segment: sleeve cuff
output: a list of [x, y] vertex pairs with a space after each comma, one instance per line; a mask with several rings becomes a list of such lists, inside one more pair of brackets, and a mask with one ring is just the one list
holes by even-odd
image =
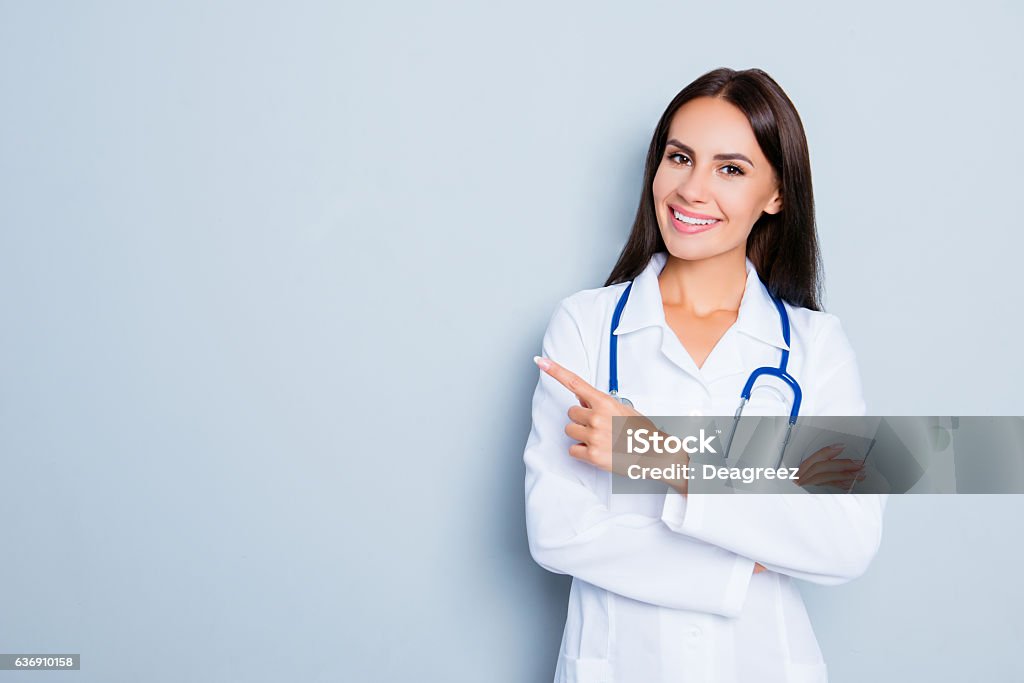
[[663, 507], [661, 519], [674, 532], [692, 536], [701, 529], [705, 506], [705, 496], [714, 494], [689, 494], [685, 497], [677, 493], [667, 495]]
[[[696, 494], [690, 494], [685, 498], [677, 493], [666, 496], [661, 519], [672, 531], [690, 536], [700, 529], [704, 515], [706, 495]], [[722, 614], [736, 616], [742, 611], [755, 565], [755, 561], [735, 553], [731, 572], [725, 584], [724, 595], [722, 595]]]

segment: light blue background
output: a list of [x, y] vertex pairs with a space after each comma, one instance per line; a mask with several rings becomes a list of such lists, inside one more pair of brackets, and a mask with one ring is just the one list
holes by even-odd
[[[564, 619], [568, 580], [542, 571], [529, 557], [524, 530], [522, 457], [542, 332], [560, 297], [603, 283], [629, 231], [652, 127], [672, 96], [689, 81], [715, 66], [762, 67], [783, 85], [800, 110], [809, 136], [830, 310], [840, 316], [859, 355], [871, 411], [880, 414], [1024, 414], [1021, 392], [1021, 172], [1019, 5], [1010, 2], [801, 4], [746, 3], [595, 3], [0, 2], [0, 651], [82, 653], [81, 673], [0, 673], [2, 681], [549, 681]], [[883, 546], [868, 574], [849, 585], [804, 590], [833, 681], [1020, 680], [1023, 508], [1020, 496], [892, 499]]]

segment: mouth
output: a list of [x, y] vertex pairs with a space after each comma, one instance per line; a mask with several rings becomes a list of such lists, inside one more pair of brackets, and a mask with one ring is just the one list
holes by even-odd
[[685, 234], [695, 234], [707, 231], [719, 225], [722, 221], [719, 219], [708, 216], [686, 212], [678, 208], [669, 206], [668, 211], [669, 217], [675, 229], [679, 232]]

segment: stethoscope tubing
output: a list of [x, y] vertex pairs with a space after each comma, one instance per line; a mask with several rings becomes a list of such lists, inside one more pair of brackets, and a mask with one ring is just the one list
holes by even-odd
[[[778, 367], [765, 366], [755, 369], [748, 378], [741, 393], [741, 402], [735, 414], [728, 443], [730, 447], [742, 412], [750, 397], [757, 380], [763, 376], [777, 377], [791, 388], [793, 395], [787, 430], [778, 462], [781, 465], [793, 426], [797, 420], [802, 400], [802, 390], [797, 380], [788, 373], [789, 350], [784, 347], [781, 351], [781, 359]], [[632, 407], [632, 401], [618, 394], [618, 359], [617, 354], [618, 338], [615, 332], [629, 296], [633, 281], [629, 281], [618, 300], [613, 313], [610, 331], [609, 362], [609, 394], [621, 402]], [[769, 292], [768, 293], [779, 314], [784, 340], [787, 347], [791, 345], [790, 321], [784, 303]]]

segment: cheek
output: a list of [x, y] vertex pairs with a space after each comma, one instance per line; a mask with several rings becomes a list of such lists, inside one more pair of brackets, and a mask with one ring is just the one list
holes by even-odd
[[659, 169], [654, 178], [652, 184], [652, 196], [656, 203], [664, 199], [671, 190], [673, 186], [670, 175], [662, 172]]
[[682, 184], [686, 182], [687, 176], [687, 170], [683, 168], [673, 166], [668, 162], [663, 162], [658, 167], [652, 180], [652, 191], [654, 198], [658, 201], [665, 200], [676, 193]]
[[733, 220], [745, 221], [760, 213], [754, 209], [757, 205], [757, 197], [747, 188], [736, 186], [724, 188], [718, 193], [719, 206], [723, 212]]

